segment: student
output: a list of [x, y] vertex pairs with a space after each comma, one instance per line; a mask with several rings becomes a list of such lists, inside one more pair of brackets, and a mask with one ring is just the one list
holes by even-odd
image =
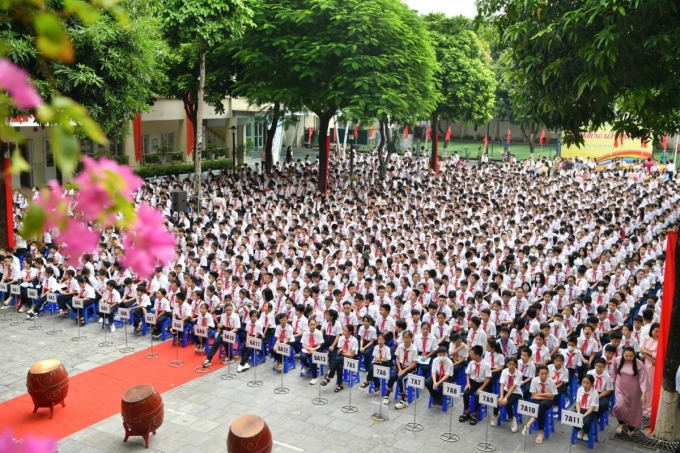
[[451, 337], [451, 342], [449, 348], [449, 355], [453, 363], [453, 373], [452, 378], [453, 382], [457, 382], [457, 379], [460, 372], [466, 370], [468, 355], [468, 346], [464, 343], [460, 334], [455, 333]]
[[445, 347], [441, 346], [436, 351], [437, 356], [432, 361], [430, 376], [425, 380], [425, 386], [429, 392], [433, 401], [433, 405], [442, 405], [443, 395], [443, 384], [452, 382], [452, 379], [454, 367], [453, 362], [447, 356], [447, 351]]
[[131, 312], [133, 320], [134, 332], [136, 334], [140, 333], [142, 325], [142, 320], [151, 305], [150, 297], [145, 293], [146, 289], [144, 285], [139, 285], [136, 289], [137, 296], [136, 301], [136, 305], [131, 308]]
[[165, 296], [167, 293], [164, 288], [160, 288], [156, 293], [156, 299], [154, 309], [155, 309], [154, 313], [156, 314], [156, 323], [153, 327], [153, 332], [152, 334], [154, 339], [161, 339], [161, 331], [163, 323], [170, 318], [171, 314], [171, 308], [168, 300]]
[[373, 366], [376, 365], [390, 367], [391, 359], [391, 353], [390, 348], [386, 346], [385, 336], [382, 334], [378, 334], [377, 339], [377, 344], [372, 351], [372, 360], [370, 364], [370, 368], [367, 368], [368, 371], [366, 381], [362, 383], [361, 388], [365, 388], [369, 385], [372, 379], [374, 386], [373, 393], [377, 395], [380, 391], [381, 385], [380, 379], [374, 377], [374, 373]]
[[533, 361], [536, 366], [541, 365], [547, 365], [550, 361], [550, 352], [548, 348], [544, 345], [545, 337], [542, 332], [538, 332], [534, 339], [534, 343], [530, 346], [531, 356]]
[[592, 364], [597, 354], [600, 350], [600, 347], [598, 343], [593, 337], [593, 327], [589, 324], [582, 329], [582, 337], [578, 339], [578, 348], [581, 352], [583, 357], [582, 359], [581, 376], [585, 375], [592, 366]]
[[323, 323], [321, 325], [321, 329], [324, 339], [324, 343], [320, 349], [322, 350], [329, 349], [329, 356], [335, 354], [334, 350], [342, 330], [340, 323], [338, 321], [338, 314], [336, 310], [332, 309], [327, 309], [325, 314]]
[[[185, 327], [189, 323], [191, 323], [192, 317], [191, 305], [186, 301], [186, 297], [184, 293], [176, 293], [176, 301], [175, 305], [172, 310], [172, 320], [179, 320], [183, 322]], [[175, 336], [175, 341], [180, 341], [183, 332], [174, 330], [171, 323], [171, 327], [169, 330], [170, 333]]]
[[[363, 361], [366, 371], [370, 373], [371, 361], [373, 354], [373, 349], [375, 348], [377, 337], [376, 329], [372, 325], [373, 320], [369, 315], [365, 315], [362, 319], [362, 324], [358, 331], [359, 339], [359, 353], [363, 356]], [[365, 382], [362, 384], [361, 388], [366, 388], [369, 384], [369, 378], [367, 377]]]
[[410, 373], [415, 371], [417, 364], [417, 350], [416, 346], [412, 344], [413, 338], [411, 332], [405, 331], [402, 335], [403, 343], [396, 348], [395, 357], [396, 367], [392, 369], [390, 377], [387, 386], [386, 395], [383, 399], [383, 404], [389, 405], [390, 395], [395, 382], [397, 383], [397, 389], [400, 395], [400, 400], [395, 404], [395, 409], [400, 410], [405, 408], [409, 405], [406, 399], [406, 393], [404, 381]]
[[568, 339], [566, 349], [561, 350], [561, 354], [565, 357], [565, 367], [567, 368], [569, 376], [569, 383], [573, 380], [577, 370], [581, 369], [583, 362], [583, 356], [581, 350], [577, 348], [578, 340], [576, 336], [573, 336]]
[[498, 342], [500, 346], [504, 356], [507, 358], [512, 356], [516, 358], [517, 349], [513, 341], [509, 338], [510, 334], [510, 329], [506, 326], [502, 326], [499, 331], [499, 338]]
[[300, 353], [300, 358], [301, 364], [307, 368], [311, 368], [312, 374], [312, 380], [310, 381], [310, 385], [315, 385], [318, 381], [318, 366], [312, 359], [312, 353], [319, 351], [324, 342], [323, 335], [319, 329], [317, 329], [317, 319], [311, 318], [308, 323], [308, 327], [305, 331], [302, 337], [301, 342], [302, 349]]
[[506, 361], [505, 365], [506, 367], [502, 372], [500, 379], [500, 393], [497, 407], [493, 411], [493, 417], [491, 421], [491, 426], [496, 426], [498, 422], [500, 408], [505, 405], [508, 416], [511, 432], [515, 433], [517, 430], [517, 423], [514, 412], [515, 408], [514, 406], [523, 396], [521, 385], [523, 376], [517, 367], [517, 359], [513, 357], [509, 357]]
[[283, 356], [277, 351], [276, 346], [278, 344], [288, 344], [294, 340], [293, 331], [292, 327], [288, 323], [288, 319], [286, 313], [281, 313], [276, 317], [280, 324], [276, 326], [275, 333], [276, 342], [271, 351], [275, 361], [274, 366], [276, 370], [281, 371], [283, 370]]
[[532, 381], [536, 375], [536, 367], [531, 358], [532, 351], [528, 348], [523, 348], [520, 352], [520, 359], [518, 362], [518, 368], [522, 376], [523, 381], [522, 382], [521, 387], [524, 399], [528, 399], [530, 395], [530, 387]]
[[354, 359], [358, 351], [358, 342], [354, 335], [354, 326], [351, 324], [346, 324], [342, 326], [342, 334], [337, 343], [337, 353], [330, 361], [329, 371], [321, 383], [322, 386], [326, 386], [333, 378], [337, 373], [336, 381], [335, 394], [344, 388], [343, 384], [344, 358]]
[[263, 327], [263, 343], [265, 348], [268, 348], [269, 343], [273, 339], [276, 332], [276, 320], [274, 316], [272, 302], [266, 302], [261, 305], [261, 311], [259, 319]]
[[47, 293], [53, 293], [58, 294], [60, 288], [54, 275], [53, 267], [44, 267], [44, 278], [42, 282], [42, 288], [39, 292], [39, 296], [37, 300], [33, 301], [34, 305], [32, 308], [27, 311], [27, 318], [32, 319], [38, 316], [44, 306], [47, 302]]
[[486, 351], [484, 354], [484, 361], [488, 364], [491, 371], [491, 386], [493, 387], [494, 383], [499, 380], [505, 365], [505, 358], [500, 345], [494, 338], [488, 338], [486, 346]]
[[[210, 367], [212, 359], [219, 350], [221, 345], [223, 344], [223, 332], [228, 331], [237, 334], [240, 327], [240, 318], [234, 313], [233, 304], [231, 303], [226, 303], [224, 308], [224, 312], [220, 315], [219, 321], [215, 330], [216, 334], [212, 345], [207, 355], [206, 360], [203, 365], [205, 367]], [[233, 344], [225, 344], [226, 356], [222, 363], [223, 364], [227, 364], [233, 362]]]
[[430, 334], [430, 325], [424, 321], [421, 325], [421, 333], [414, 336], [414, 344], [415, 344], [419, 354], [419, 362], [423, 376], [428, 376], [430, 373], [430, 365], [432, 358], [436, 353], [437, 349], [437, 342], [435, 337]]
[[[215, 325], [213, 315], [208, 311], [209, 307], [207, 303], [201, 303], [199, 311], [195, 324], [195, 325], [205, 327], [208, 329], [208, 337], [204, 338], [194, 334], [193, 338], [195, 345], [195, 352], [200, 353], [204, 351], [209, 337], [213, 333]], [[183, 293], [175, 293], [175, 305], [177, 305], [180, 300], [179, 295], [185, 296]]]
[[470, 349], [474, 346], [478, 345], [483, 348], [486, 346], [487, 335], [481, 328], [481, 318], [474, 316], [469, 320], [470, 330], [469, 330], [467, 342]]
[[[474, 426], [478, 422], [481, 406], [479, 399], [479, 394], [489, 385], [491, 378], [491, 370], [482, 357], [484, 351], [481, 345], [475, 345], [470, 348], [470, 361], [466, 370], [466, 376], [467, 382], [465, 387], [463, 396], [464, 404], [464, 413], [458, 418], [461, 423], [469, 420], [470, 425]], [[476, 414], [470, 415], [470, 399], [473, 394], [476, 396]]]
[[595, 360], [595, 368], [587, 373], [587, 374], [592, 376], [594, 380], [592, 384], [593, 389], [598, 393], [599, 406], [596, 412], [598, 417], [609, 409], [610, 396], [614, 388], [611, 381], [609, 373], [605, 370], [606, 366], [606, 358], [600, 357]]
[[248, 337], [263, 338], [263, 328], [262, 324], [258, 318], [258, 311], [253, 309], [249, 313], [249, 318], [244, 325], [244, 329], [246, 336], [241, 345], [241, 359], [236, 371], [240, 373], [249, 369], [250, 368], [249, 361], [251, 354], [255, 351], [247, 346], [247, 341]]
[[[548, 366], [538, 364], [537, 369], [538, 376], [532, 379], [530, 390], [532, 401], [538, 405], [538, 434], [536, 439], [536, 443], [542, 443], [545, 437], [544, 433], [546, 417], [546, 411], [551, 410], [553, 403], [554, 396], [558, 393], [555, 383], [549, 376]], [[529, 428], [537, 419], [532, 417], [526, 425], [522, 432], [523, 435], [528, 435]]]
[[569, 374], [568, 370], [564, 365], [564, 357], [560, 352], [554, 355], [552, 364], [548, 365], [549, 375], [552, 378], [556, 385], [558, 393], [553, 405], [553, 410], [556, 414], [559, 410], [560, 398], [561, 395], [566, 395], [569, 385]]
[[599, 400], [597, 392], [593, 387], [593, 384], [595, 380], [592, 375], [585, 375], [582, 380], [582, 386], [578, 389], [576, 397], [576, 411], [583, 415], [583, 420], [582, 429], [579, 430], [577, 434], [577, 438], [588, 442], [590, 429], [592, 424], [596, 418], [599, 405]]

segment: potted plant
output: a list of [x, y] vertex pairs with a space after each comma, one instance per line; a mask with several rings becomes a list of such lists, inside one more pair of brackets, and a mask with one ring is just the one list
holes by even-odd
[[217, 145], [214, 143], [208, 143], [206, 147], [207, 152], [208, 151], [210, 161], [215, 159], [215, 152], [217, 148]]
[[235, 159], [236, 157], [236, 162], [238, 165], [242, 165], [245, 160], [245, 157], [247, 149], [247, 145], [242, 144], [238, 144], [236, 148]]

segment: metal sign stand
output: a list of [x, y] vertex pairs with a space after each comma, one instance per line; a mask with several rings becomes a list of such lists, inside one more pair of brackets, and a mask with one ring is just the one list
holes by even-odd
[[424, 387], [424, 378], [420, 376], [416, 376], [412, 374], [408, 376], [408, 385], [413, 389], [414, 411], [414, 418], [413, 422], [407, 423], [405, 426], [406, 430], [415, 432], [422, 431], [425, 427], [421, 424], [416, 422], [417, 412], [417, 400], [416, 389]]
[[[328, 355], [323, 353], [318, 353], [314, 352], [312, 355], [312, 362], [317, 365], [317, 370], [319, 367], [319, 365], [327, 364], [328, 359]], [[319, 394], [317, 398], [313, 398], [312, 403], [316, 405], [324, 405], [328, 403], [328, 399], [321, 397], [321, 383], [319, 380], [318, 386]]]
[[[154, 352], [153, 347], [153, 330], [151, 327], [149, 332], [150, 336], [151, 352], [146, 354], [146, 359], [157, 359], [161, 354]], [[151, 314], [147, 313], [145, 317], [145, 322], [150, 326], [156, 326], [156, 318], [155, 314]]]
[[77, 336], [72, 338], [72, 341], [83, 341], [88, 337], [80, 335], [80, 320], [84, 304], [82, 299], [76, 300], [75, 297], [72, 301], [73, 308], [77, 308]]
[[180, 345], [179, 346], [180, 341], [177, 338], [178, 327], [182, 328], [178, 330], [183, 333], [184, 323], [180, 320], [173, 320], [173, 330], [175, 330], [176, 355], [176, 359], [169, 362], [169, 366], [177, 368], [184, 366], [184, 361], [179, 360], [178, 356]]
[[[129, 309], [127, 309], [127, 316], [125, 319], [121, 314], [121, 319], [123, 322], [124, 329], [125, 343], [125, 347], [118, 350], [120, 351], [118, 352], [125, 353], [133, 352], [135, 348], [133, 347], [128, 346], [128, 340], [127, 327], [129, 319], [130, 313]], [[121, 309], [119, 309], [120, 313]]]
[[[281, 385], [273, 390], [275, 394], [286, 394], [291, 390], [283, 385], [285, 372], [282, 369], [281, 374]], [[280, 344], [277, 352], [282, 355], [282, 363], [290, 353], [290, 346], [282, 344]], [[286, 348], [282, 348], [283, 345]]]
[[107, 315], [109, 314], [110, 310], [110, 306], [106, 302], [102, 302], [99, 307], [100, 311], [104, 316], [102, 316], [102, 328], [104, 331], [104, 341], [98, 344], [99, 347], [109, 347], [113, 345], [113, 342], [107, 341], [106, 326]]
[[453, 412], [453, 397], [455, 396], [460, 397], [461, 388], [459, 385], [448, 383], [444, 383], [442, 390], [442, 397], [444, 398], [449, 397], [451, 401], [451, 404], [449, 408], [450, 416], [449, 431], [441, 434], [439, 438], [447, 442], [458, 442], [460, 439], [460, 435], [453, 432], [452, 428]]
[[[49, 335], [54, 335], [62, 333], [62, 330], [58, 329], [56, 329], [55, 318], [55, 316], [53, 312], [52, 314], [53, 328], [51, 331], [47, 331], [46, 334]], [[57, 295], [54, 293], [48, 293], [47, 296], [47, 302], [52, 303], [57, 303]]]
[[[0, 289], [0, 304], [4, 304], [5, 299], [4, 297], [8, 290], [8, 285], [5, 283], [0, 283], [1, 288]], [[6, 318], [6, 311], [11, 308], [11, 305], [7, 304], [9, 305], [3, 307], [3, 316], [1, 320], [0, 318], [0, 323], [5, 323], [11, 321]], [[10, 298], [11, 300], [11, 295]]]
[[[38, 313], [33, 312], [35, 313], [33, 315], [34, 325], [30, 327], [28, 327], [28, 330], [38, 330], [42, 329], [42, 325], [38, 326], [37, 321]], [[33, 301], [33, 305], [34, 309], [36, 307], [39, 300], [39, 298], [37, 294], [37, 290], [33, 289], [33, 290], [29, 289], [28, 291], [34, 291], [33, 296], [36, 296], [31, 298]]]
[[17, 326], [25, 323], [24, 322], [24, 321], [19, 319], [19, 312], [18, 305], [19, 301], [20, 289], [17, 285], [10, 285], [10, 294], [14, 296], [15, 298], [15, 303], [16, 321], [11, 322], [8, 326]]
[[[251, 348], [253, 349], [252, 353], [253, 367], [252, 366], [254, 373], [253, 380], [247, 382], [248, 387], [259, 387], [263, 385], [262, 381], [257, 380], [256, 374], [257, 366], [257, 356], [256, 358], [257, 351], [261, 349], [262, 345], [262, 340], [258, 339], [250, 338], [245, 341], [252, 341], [257, 347]], [[253, 341], [257, 339], [259, 341]]]
[[[491, 416], [488, 412], [487, 414], [487, 421], [486, 428], [485, 441], [477, 443], [476, 446], [477, 449], [484, 452], [491, 452], [496, 450], [496, 446], [492, 443], [488, 442], [488, 434]], [[476, 402], [478, 406], [482, 403], [483, 398], [484, 400], [485, 395], [490, 395], [486, 393], [482, 392], [477, 398]], [[488, 408], [496, 406], [494, 405], [489, 405], [485, 404]], [[491, 395], [491, 397], [493, 398], [497, 398], [497, 395]], [[497, 399], [496, 402], [497, 405]]]
[[[235, 335], [231, 332], [226, 331], [222, 333], [223, 337], [223, 342], [225, 342], [227, 346], [225, 348], [227, 352], [227, 360], [228, 358], [227, 366], [227, 370], [226, 374], [220, 375], [221, 379], [226, 380], [232, 380], [236, 378], [235, 374], [231, 373], [230, 368], [231, 363], [233, 360], [233, 344], [236, 339], [232, 336]], [[233, 341], [227, 341], [231, 339]]]
[[[211, 369], [208, 367], [204, 367], [203, 364], [203, 359], [200, 366], [195, 367], [195, 372], [202, 374], [204, 373], [208, 373]], [[199, 356], [202, 360], [203, 354], [203, 343], [204, 337], [200, 335], [200, 343]], [[194, 326], [197, 327], [199, 326]]]
[[353, 405], [352, 404], [351, 398], [352, 394], [352, 388], [351, 381], [352, 377], [352, 373], [350, 370], [350, 373], [349, 398], [348, 405], [341, 407], [341, 411], [345, 413], [354, 413], [358, 412], [358, 407]]

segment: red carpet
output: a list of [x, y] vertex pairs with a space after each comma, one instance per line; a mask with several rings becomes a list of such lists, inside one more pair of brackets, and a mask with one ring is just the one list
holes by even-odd
[[[49, 420], [49, 408], [40, 408], [37, 413], [33, 413], [33, 403], [28, 393], [0, 404], [1, 417], [0, 430], [10, 429], [16, 437], [29, 433], [33, 435], [61, 439], [112, 416], [120, 413], [122, 396], [127, 389], [140, 384], [151, 384], [161, 394], [204, 375], [194, 371], [195, 367], [201, 365], [206, 356], [194, 353], [193, 343], [179, 349], [179, 359], [185, 362], [184, 367], [174, 368], [169, 366], [169, 362], [175, 358], [176, 352], [170, 340], [154, 346], [154, 351], [159, 353], [160, 357], [152, 360], [145, 357], [150, 348], [132, 354], [110, 363], [71, 377], [65, 407], [55, 406], [53, 419]], [[211, 373], [223, 366], [215, 356], [211, 369]], [[121, 417], [121, 433], [123, 432]]]

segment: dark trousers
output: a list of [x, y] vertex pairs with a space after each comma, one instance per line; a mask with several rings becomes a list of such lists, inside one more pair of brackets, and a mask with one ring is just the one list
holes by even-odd
[[[425, 386], [428, 391], [434, 400], [442, 397], [443, 387], [442, 383], [435, 391], [434, 386], [434, 381], [431, 375], [425, 380]], [[452, 377], [450, 377], [444, 382], [449, 383], [454, 383]], [[438, 378], [439, 380], [439, 375]]]
[[144, 316], [144, 310], [142, 307], [138, 307], [132, 311], [133, 323], [133, 324], [136, 330], [140, 324]]
[[[513, 393], [507, 397], [507, 403], [505, 407], [508, 415], [508, 419], [511, 420], [514, 418], [514, 404], [521, 399], [521, 395]], [[499, 414], [501, 406], [497, 406], [493, 411], [494, 416], [497, 416]]]
[[[483, 382], [478, 382], [473, 379], [470, 379], [470, 387], [465, 390], [463, 394], [464, 412], [469, 413], [470, 411], [470, 399], [472, 395], [476, 394], [477, 390], [483, 385]], [[479, 414], [481, 407], [478, 396], [476, 396], [476, 411], [479, 419]]]
[[113, 323], [114, 315], [117, 310], [117, 307], [110, 307], [110, 313], [107, 314], [102, 312], [98, 312], [98, 316], [104, 318], [111, 324]]
[[170, 319], [170, 313], [164, 313], [160, 316], [156, 318], [156, 324], [153, 329], [154, 335], [160, 335], [162, 328], [163, 324], [166, 320]]
[[388, 395], [391, 390], [395, 382], [397, 383], [397, 387], [400, 394], [404, 399], [406, 394], [404, 382], [412, 371], [408, 373], [404, 373], [400, 376], [398, 375], [397, 368], [393, 368], [391, 371], [390, 378], [387, 385]]
[[300, 353], [300, 360], [302, 365], [311, 368], [312, 374], [312, 376], [315, 380], [318, 376], [318, 368], [317, 364], [313, 363], [311, 359], [311, 355], [309, 354], [304, 350], [303, 349]]
[[[213, 328], [209, 327], [208, 328], [208, 338], [198, 337], [200, 336], [194, 335], [193, 334], [193, 339], [194, 343], [198, 346], [207, 346], [209, 337], [213, 334]], [[178, 334], [180, 335], [183, 333], [179, 332]]]
[[[583, 424], [582, 429], [584, 433], [588, 434], [590, 431], [592, 423], [596, 420], [597, 414], [594, 410], [593, 412], [583, 418]], [[586, 411], [587, 413], [587, 408], [581, 408], [580, 414], [585, 414]]]
[[548, 411], [552, 410], [553, 400], [541, 400], [533, 402], [538, 404], [538, 414], [537, 418], [539, 430], [545, 430], [545, 422], [547, 410]]
[[57, 303], [59, 307], [60, 310], [67, 310], [68, 306], [70, 306], [73, 295], [59, 295], [57, 299]]
[[610, 396], [606, 396], [604, 397], [600, 397], [599, 400], [599, 406], [596, 415], [599, 416], [603, 414], [608, 411], [610, 402]]

